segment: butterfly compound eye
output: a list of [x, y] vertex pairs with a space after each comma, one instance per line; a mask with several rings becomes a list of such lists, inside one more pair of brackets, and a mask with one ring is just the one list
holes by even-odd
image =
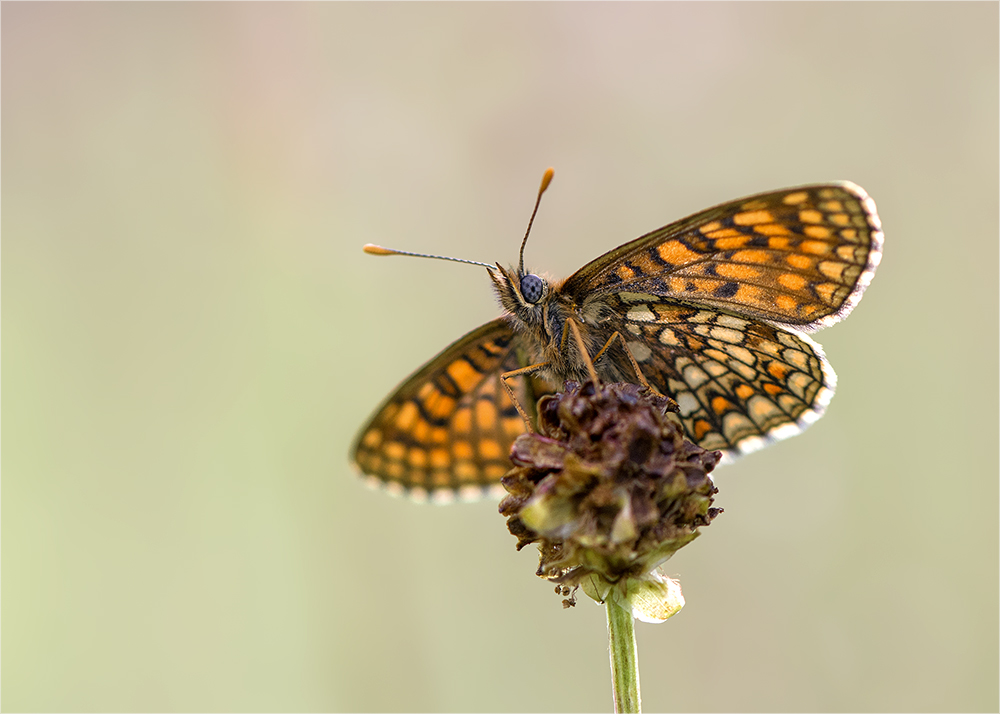
[[520, 290], [523, 297], [528, 303], [535, 304], [541, 299], [543, 291], [544, 284], [541, 278], [533, 274], [529, 274], [522, 277], [520, 281]]

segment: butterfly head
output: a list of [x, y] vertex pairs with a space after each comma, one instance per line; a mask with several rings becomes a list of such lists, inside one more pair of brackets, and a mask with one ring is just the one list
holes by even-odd
[[543, 277], [512, 268], [506, 269], [497, 264], [495, 268], [491, 268], [489, 273], [494, 285], [500, 303], [507, 312], [526, 324], [537, 324], [542, 321], [544, 305], [551, 291], [551, 283]]

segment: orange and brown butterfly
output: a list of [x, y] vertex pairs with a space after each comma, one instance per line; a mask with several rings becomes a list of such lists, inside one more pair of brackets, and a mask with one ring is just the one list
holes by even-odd
[[[567, 326], [574, 321], [602, 381], [643, 381], [676, 401], [679, 419], [690, 439], [706, 449], [719, 449], [730, 459], [802, 431], [821, 416], [835, 391], [836, 377], [821, 348], [805, 334], [841, 321], [857, 305], [881, 259], [883, 236], [874, 202], [861, 187], [846, 181], [802, 186], [764, 193], [718, 205], [646, 234], [599, 257], [562, 282], [552, 282], [523, 270], [524, 241], [518, 268], [485, 264], [505, 314], [460, 338], [407, 379], [378, 408], [355, 440], [351, 457], [370, 483], [419, 500], [467, 500], [502, 491], [497, 482], [511, 466], [508, 456], [513, 440], [527, 428], [510, 394], [529, 410], [540, 396], [559, 390], [566, 379], [585, 381], [588, 365]], [[377, 254], [408, 254], [368, 245], [365, 251]], [[552, 177], [551, 168], [542, 181], [539, 197]], [[513, 371], [524, 375], [503, 381]]]

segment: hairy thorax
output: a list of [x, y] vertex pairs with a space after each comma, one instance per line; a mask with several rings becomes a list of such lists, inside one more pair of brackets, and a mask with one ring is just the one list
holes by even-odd
[[[560, 387], [565, 380], [583, 381], [588, 378], [587, 362], [570, 327], [570, 320], [575, 321], [587, 352], [587, 356], [591, 361], [602, 350], [616, 329], [613, 310], [599, 297], [591, 297], [578, 304], [559, 289], [562, 285], [543, 278], [541, 285], [541, 296], [535, 303], [527, 302], [515, 281], [519, 276], [512, 270], [508, 271], [501, 268], [499, 273], [491, 273], [499, 299], [511, 324], [526, 337], [529, 353], [525, 356], [526, 364], [547, 364], [538, 373]], [[593, 363], [599, 376], [603, 381], [612, 382], [628, 379], [631, 372], [621, 351], [612, 349], [604, 357]]]

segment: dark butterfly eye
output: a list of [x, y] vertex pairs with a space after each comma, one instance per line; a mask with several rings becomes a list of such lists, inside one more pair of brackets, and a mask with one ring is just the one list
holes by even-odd
[[537, 303], [541, 299], [543, 292], [544, 284], [541, 278], [533, 274], [529, 274], [522, 277], [520, 281], [520, 290], [522, 295], [527, 302], [533, 304]]

